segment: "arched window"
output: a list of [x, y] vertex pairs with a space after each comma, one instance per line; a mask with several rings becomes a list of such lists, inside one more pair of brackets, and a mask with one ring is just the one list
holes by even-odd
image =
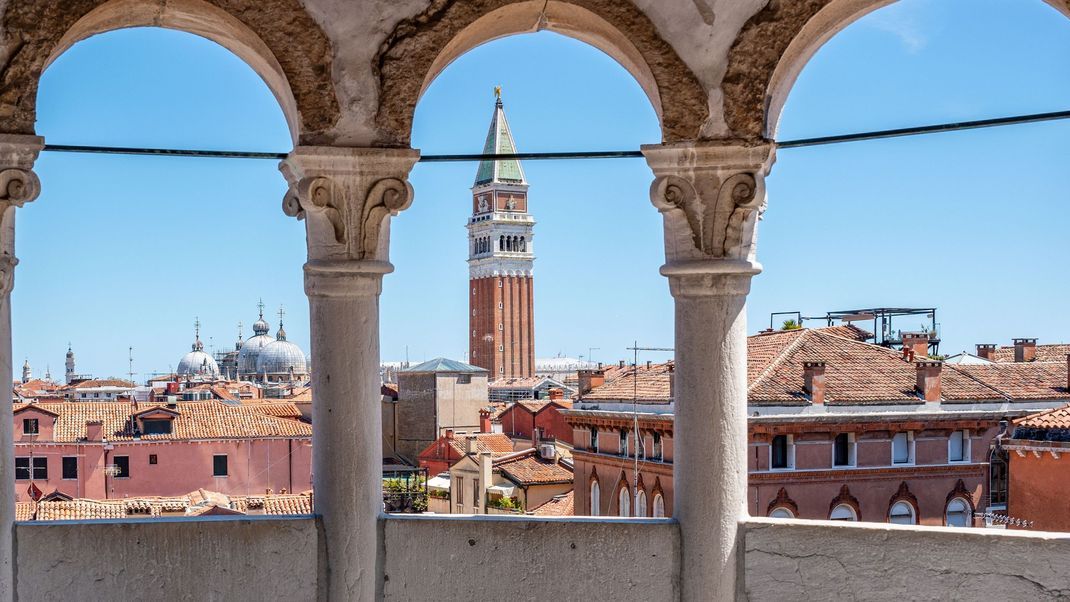
[[589, 449], [594, 453], [598, 453], [598, 431], [597, 427], [590, 427], [590, 442]]
[[946, 526], [959, 527], [966, 527], [970, 526], [970, 505], [966, 500], [956, 497], [948, 503], [945, 514], [945, 522]]
[[505, 238], [503, 234], [499, 239], [499, 251], [504, 251], [505, 249]]
[[639, 491], [636, 503], [635, 516], [640, 517], [647, 517], [647, 497], [645, 491]]
[[519, 250], [522, 252], [526, 252], [527, 250], [525, 236], [520, 236]]
[[990, 506], [1000, 506], [1005, 507], [1007, 503], [1007, 497], [1009, 469], [1008, 460], [1006, 452], [1001, 450], [996, 450], [992, 452], [990, 460]]
[[620, 455], [625, 456], [629, 456], [629, 444], [628, 429], [621, 429], [619, 436], [619, 451]]
[[855, 509], [846, 504], [840, 504], [833, 508], [828, 519], [835, 521], [857, 521], [858, 519]]
[[618, 515], [622, 517], [626, 517], [630, 516], [630, 500], [631, 494], [627, 486], [622, 486], [619, 492], [618, 499]]
[[903, 501], [894, 503], [889, 512], [889, 522], [896, 524], [912, 525], [916, 524], [916, 517], [914, 508], [910, 503]]
[[590, 488], [590, 506], [591, 504], [590, 512], [592, 516], [600, 516], [600, 487], [597, 480], [592, 480]]
[[653, 498], [653, 517], [665, 517], [665, 507], [663, 495], [659, 493], [656, 493]]
[[777, 507], [769, 513], [769, 518], [784, 518], [789, 519], [796, 518], [794, 514], [790, 509], [783, 507]]

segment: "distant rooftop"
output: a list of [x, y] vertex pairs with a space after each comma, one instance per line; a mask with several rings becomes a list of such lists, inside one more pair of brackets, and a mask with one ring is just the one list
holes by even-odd
[[461, 373], [484, 373], [488, 372], [486, 369], [455, 360], [439, 357], [408, 368], [401, 369], [400, 372], [411, 373], [436, 373], [440, 372]]

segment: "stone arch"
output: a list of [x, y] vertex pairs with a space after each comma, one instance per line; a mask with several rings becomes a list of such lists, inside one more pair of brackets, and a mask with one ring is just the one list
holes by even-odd
[[[799, 511], [797, 503], [792, 499], [784, 487], [780, 487], [778, 491], [776, 497], [769, 501], [766, 511], [766, 516], [771, 515], [773, 511], [779, 508], [784, 508], [790, 511], [794, 517], [799, 518]], [[834, 502], [830, 509], [835, 507], [837, 504]]]
[[473, 0], [468, 2], [436, 2], [422, 13], [399, 23], [380, 48], [374, 63], [379, 81], [379, 104], [376, 121], [383, 144], [405, 146], [409, 144], [415, 106], [426, 88], [453, 61], [476, 46], [509, 35], [549, 30], [580, 40], [605, 52], [632, 74], [643, 89], [659, 117], [664, 142], [697, 139], [709, 116], [708, 95], [694, 74], [659, 33], [648, 17], [629, 0]]
[[921, 518], [919, 503], [915, 495], [910, 490], [906, 481], [902, 481], [899, 486], [897, 492], [890, 497], [885, 519], [890, 521], [891, 517], [891, 512], [896, 503], [903, 502], [909, 504], [913, 509], [916, 524], [920, 524]]
[[[794, 82], [806, 64], [823, 44], [856, 20], [873, 11], [891, 4], [897, 0], [794, 0], [790, 1], [771, 1], [745, 23], [729, 51], [726, 73], [722, 81], [724, 115], [730, 137], [748, 141], [774, 139], [781, 111]], [[1070, 0], [1042, 0], [1065, 15], [1070, 16]]]
[[285, 115], [295, 144], [322, 144], [341, 114], [331, 79], [331, 47], [326, 35], [305, 11], [298, 0], [71, 0], [58, 3], [50, 0], [23, 0], [8, 4], [2, 18], [2, 30], [9, 35], [0, 48], [0, 114], [5, 115], [7, 133], [33, 134], [36, 117], [36, 97], [39, 78], [50, 63], [77, 42], [96, 34], [129, 27], [150, 26], [179, 30], [205, 37], [225, 47], [243, 60], [260, 75], [276, 97]]
[[858, 499], [853, 496], [850, 491], [848, 485], [843, 484], [838, 494], [829, 504], [828, 515], [831, 517], [833, 510], [838, 506], [842, 504], [850, 507], [854, 510], [857, 520], [863, 520]]

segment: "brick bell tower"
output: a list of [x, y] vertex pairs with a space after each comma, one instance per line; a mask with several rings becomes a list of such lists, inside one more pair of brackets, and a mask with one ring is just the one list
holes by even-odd
[[[490, 161], [480, 162], [473, 188], [473, 213], [467, 224], [470, 248], [470, 363], [490, 370], [489, 380], [534, 376], [533, 281], [533, 228], [535, 221], [528, 212], [527, 184], [520, 162], [516, 160]], [[499, 88], [495, 88], [496, 104], [483, 150], [483, 154], [509, 154], [517, 152], [505, 115]]]

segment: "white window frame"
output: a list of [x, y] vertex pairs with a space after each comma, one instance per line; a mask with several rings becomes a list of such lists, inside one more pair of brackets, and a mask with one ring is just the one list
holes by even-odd
[[[891, 441], [891, 451], [890, 458], [892, 466], [910, 466], [915, 465], [916, 459], [915, 450], [916, 452], [916, 443], [913, 431], [901, 431], [893, 434]], [[895, 459], [895, 437], [903, 433], [907, 439], [907, 461], [898, 463]]]
[[[889, 515], [888, 522], [894, 524], [917, 525], [917, 519], [916, 512], [912, 504], [903, 500], [899, 500], [893, 504], [889, 511]], [[898, 522], [892, 519], [896, 516], [894, 511], [899, 507], [906, 507], [910, 522]]]
[[[853, 468], [857, 467], [857, 443], [855, 433], [849, 432], [845, 433], [837, 433], [832, 439], [830, 463], [833, 469], [840, 468]], [[842, 434], [846, 434], [848, 438], [848, 463], [842, 465], [836, 464], [836, 438]]]
[[[948, 464], [964, 464], [971, 462], [971, 444], [970, 431], [967, 429], [960, 429], [952, 432], [948, 439]], [[956, 434], [961, 434], [962, 440], [962, 456], [959, 460], [952, 459], [952, 441]]]
[[[858, 522], [859, 518], [857, 513], [853, 507], [848, 504], [842, 503], [832, 509], [829, 515], [829, 520], [849, 522]], [[834, 515], [841, 509], [845, 510], [849, 514], [850, 518], [834, 518]]]
[[638, 517], [646, 517], [648, 508], [647, 503], [647, 497], [645, 491], [640, 489], [636, 496], [635, 512], [634, 515]]
[[597, 479], [592, 479], [590, 486], [590, 494], [591, 516], [600, 516], [600, 486]]
[[[948, 503], [944, 511], [944, 522], [945, 526], [960, 528], [967, 528], [971, 526], [971, 507], [968, 501], [961, 497], [953, 497]], [[966, 525], [952, 525], [949, 519], [949, 515], [952, 507], [956, 502], [961, 503], [963, 507], [963, 512], [965, 515], [966, 521]]]
[[618, 516], [623, 517], [631, 517], [631, 493], [626, 485], [625, 486], [620, 489], [618, 496]]
[[771, 472], [778, 472], [795, 470], [795, 465], [796, 451], [795, 447], [794, 436], [790, 434], [784, 434], [786, 439], [787, 451], [787, 466], [780, 468], [774, 468], [772, 463], [773, 459], [773, 439], [770, 440], [768, 447], [768, 467]]
[[[770, 511], [768, 516], [769, 518], [788, 519], [792, 519], [796, 518], [794, 513], [788, 508], [783, 506], [777, 506], [771, 511]], [[778, 515], [779, 512], [782, 515]]]

